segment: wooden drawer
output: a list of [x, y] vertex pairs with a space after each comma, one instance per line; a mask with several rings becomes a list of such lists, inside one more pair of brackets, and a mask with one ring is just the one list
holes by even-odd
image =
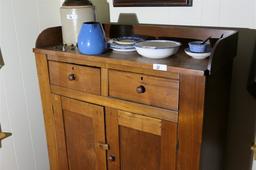
[[49, 65], [50, 83], [53, 85], [61, 86], [75, 90], [81, 91], [92, 94], [98, 95], [102, 94], [100, 92], [100, 70], [99, 68], [95, 68], [70, 64], [61, 63], [57, 62], [49, 61]]
[[126, 72], [111, 70], [109, 72], [109, 96], [121, 99], [132, 101], [149, 105], [169, 109], [174, 110], [178, 110], [179, 83], [178, 80], [176, 80], [161, 78]]

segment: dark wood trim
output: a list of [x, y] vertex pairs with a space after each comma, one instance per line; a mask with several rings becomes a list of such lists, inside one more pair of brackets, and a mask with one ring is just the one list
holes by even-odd
[[62, 28], [59, 26], [55, 27], [48, 28], [42, 31], [39, 35], [36, 41], [35, 47], [39, 47], [41, 48], [49, 46], [53, 46], [62, 44]]
[[208, 68], [209, 74], [213, 74], [223, 68], [223, 66], [233, 62], [232, 61], [237, 53], [237, 46], [238, 36], [238, 32], [235, 32], [232, 36], [228, 36], [224, 38], [221, 38], [218, 40], [213, 48], [214, 53], [210, 56], [209, 61]]
[[0, 69], [4, 66], [4, 62], [3, 57], [1, 51], [1, 47], [0, 50]]
[[[206, 77], [205, 98], [204, 112], [203, 127], [203, 141], [201, 149], [201, 162], [200, 166], [202, 170], [207, 169], [216, 169], [220, 170], [225, 169], [225, 149], [227, 148], [226, 144], [228, 123], [228, 114], [234, 114], [229, 112], [230, 87], [232, 74], [232, 59], [227, 54], [224, 58], [220, 55], [217, 63], [218, 67], [215, 67], [211, 75]], [[225, 47], [227, 52], [231, 52], [229, 48]], [[208, 164], [214, 160], [215, 164]], [[207, 147], [210, 145], [212, 147]], [[221, 51], [224, 52], [224, 50]]]
[[165, 6], [192, 6], [192, 0], [139, 0], [141, 1], [133, 0], [114, 0], [113, 3], [114, 7], [128, 7], [137, 6], [146, 7], [150, 7], [154, 6], [155, 7], [160, 6], [158, 7]]

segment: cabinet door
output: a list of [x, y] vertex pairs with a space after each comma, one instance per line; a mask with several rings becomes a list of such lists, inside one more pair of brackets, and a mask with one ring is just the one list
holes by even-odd
[[104, 147], [105, 140], [104, 117], [104, 108], [100, 106], [78, 101], [64, 97], [62, 97], [55, 95], [53, 98], [53, 106], [55, 119], [56, 139], [58, 149], [58, 158], [59, 170], [106, 170], [106, 151]]
[[176, 123], [174, 123], [158, 119], [148, 117], [131, 113], [110, 108], [106, 108], [107, 139], [110, 149], [107, 156], [108, 160], [108, 169], [111, 170], [176, 170], [176, 158], [177, 138], [176, 140], [177, 127]]

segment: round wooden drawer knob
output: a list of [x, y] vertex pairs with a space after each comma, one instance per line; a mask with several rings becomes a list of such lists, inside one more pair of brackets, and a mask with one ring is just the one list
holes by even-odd
[[111, 155], [112, 156], [108, 156], [108, 160], [111, 161], [115, 161], [115, 156]]
[[142, 85], [141, 85], [136, 88], [136, 92], [140, 94], [143, 93], [145, 93], [146, 90], [144, 86]]
[[75, 74], [69, 74], [68, 76], [68, 80], [72, 81], [76, 80], [76, 78]]

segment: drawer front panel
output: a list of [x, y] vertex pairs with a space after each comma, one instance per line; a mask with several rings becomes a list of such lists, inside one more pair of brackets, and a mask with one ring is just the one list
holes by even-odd
[[92, 94], [99, 95], [100, 95], [100, 70], [99, 68], [95, 68], [70, 64], [61, 63], [50, 61], [49, 60], [49, 64], [50, 84], [55, 85], [72, 89]]
[[174, 110], [178, 110], [179, 83], [178, 80], [175, 80], [155, 77], [138, 74], [120, 71], [110, 70], [109, 73], [109, 96], [121, 99], [132, 101], [149, 105], [169, 109]]

